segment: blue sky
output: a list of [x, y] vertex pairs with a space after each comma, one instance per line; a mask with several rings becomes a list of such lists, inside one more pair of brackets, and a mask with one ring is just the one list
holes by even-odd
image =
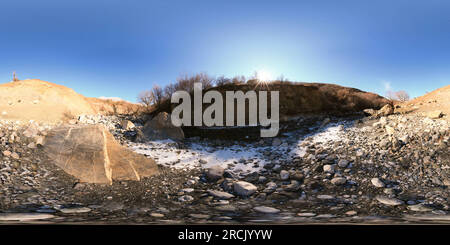
[[40, 1], [0, 1], [0, 83], [11, 81], [12, 71], [16, 71], [20, 79], [36, 78], [65, 85], [86, 96], [95, 97], [120, 97], [134, 102], [139, 91], [151, 88], [155, 84], [163, 85], [174, 81], [179, 75], [203, 72], [216, 76], [252, 75], [255, 70], [266, 70], [276, 78], [280, 75], [294, 81], [335, 83], [385, 95], [386, 86], [394, 90], [406, 90], [413, 98], [450, 83], [450, 1], [443, 0], [405, 1], [326, 1], [204, 0], [118, 1], [114, 0]]

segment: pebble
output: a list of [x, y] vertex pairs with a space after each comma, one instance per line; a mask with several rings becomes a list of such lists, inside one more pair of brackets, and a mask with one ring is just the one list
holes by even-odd
[[280, 210], [272, 207], [262, 206], [257, 206], [259, 207], [255, 207], [254, 210], [261, 213], [272, 214], [276, 214], [280, 212]]
[[385, 187], [385, 185], [379, 178], [372, 178], [371, 181], [372, 185], [375, 185], [373, 186], [381, 188]]
[[394, 198], [387, 197], [383, 196], [377, 196], [376, 198], [379, 202], [384, 204], [387, 205], [395, 206], [404, 204], [404, 202], [398, 199]]

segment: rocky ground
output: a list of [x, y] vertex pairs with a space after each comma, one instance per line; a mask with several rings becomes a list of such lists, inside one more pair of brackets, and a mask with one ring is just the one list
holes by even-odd
[[[42, 153], [42, 140], [48, 130], [54, 125], [0, 121], [0, 223], [32, 222], [37, 223], [142, 223], [153, 224], [194, 223], [432, 223], [450, 223], [450, 212], [449, 189], [450, 183], [449, 122], [441, 119], [431, 119], [414, 115], [391, 115], [379, 118], [366, 117], [360, 118], [298, 118], [291, 122], [279, 137], [252, 141], [215, 140], [192, 138], [179, 142], [133, 142], [137, 132], [134, 128], [123, 129], [120, 117], [84, 117], [70, 123], [104, 123], [119, 141], [137, 152], [151, 156], [160, 164], [160, 174], [140, 181], [116, 181], [111, 185], [105, 185], [81, 183], [58, 168]], [[137, 128], [142, 127], [137, 119], [133, 119]]]

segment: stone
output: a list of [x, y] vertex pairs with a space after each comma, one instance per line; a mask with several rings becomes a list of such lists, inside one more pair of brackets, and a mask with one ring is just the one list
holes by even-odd
[[338, 166], [341, 168], [346, 168], [348, 166], [349, 162], [349, 161], [342, 159], [340, 161], [339, 159]]
[[45, 220], [54, 218], [57, 216], [52, 215], [52, 214], [38, 213], [0, 213], [0, 221], [26, 221], [41, 220]]
[[224, 174], [225, 169], [219, 166], [214, 166], [207, 169], [206, 174], [206, 178], [210, 181], [216, 181], [222, 178]]
[[161, 112], [154, 118], [145, 123], [141, 134], [138, 135], [138, 141], [155, 140], [159, 140], [170, 139], [178, 141], [184, 139], [184, 133], [181, 127], [177, 127], [172, 124], [170, 114], [165, 112]]
[[281, 140], [278, 138], [274, 138], [272, 142], [272, 146], [278, 146], [282, 144]]
[[431, 112], [427, 112], [426, 111], [425, 116], [432, 119], [438, 119], [442, 117], [443, 115], [442, 111], [429, 111]]
[[386, 125], [385, 128], [386, 132], [390, 135], [393, 135], [395, 133], [395, 129], [392, 127], [388, 125]]
[[281, 170], [280, 175], [281, 180], [287, 180], [289, 179], [289, 175], [290, 175], [288, 171], [284, 170]]
[[357, 211], [352, 210], [347, 212], [344, 214], [351, 216], [357, 215]]
[[230, 199], [235, 197], [235, 196], [229, 193], [221, 191], [213, 190], [208, 190], [208, 194], [215, 197], [216, 198], [226, 200]]
[[161, 213], [152, 212], [151, 214], [150, 212], [150, 216], [156, 218], [163, 218], [165, 215]]
[[276, 214], [280, 212], [281, 211], [277, 209], [272, 207], [262, 206], [257, 206], [259, 207], [255, 207], [254, 210], [261, 213], [270, 214]]
[[238, 181], [233, 184], [233, 186], [235, 193], [241, 196], [249, 196], [256, 192], [257, 191], [257, 187], [254, 185], [248, 182], [242, 181]]
[[11, 151], [7, 150], [6, 150], [2, 152], [3, 156], [10, 157], [12, 153]]
[[142, 155], [136, 153], [120, 145], [106, 128], [100, 125], [70, 125], [57, 127], [48, 132], [47, 136], [44, 143], [44, 151], [53, 163], [80, 180], [80, 182], [112, 184], [112, 180], [140, 180], [144, 177], [152, 176], [158, 173], [158, 168], [155, 161]]
[[377, 116], [386, 116], [390, 115], [394, 113], [394, 108], [392, 104], [388, 104], [384, 105], [381, 109], [377, 111]]
[[347, 182], [346, 178], [342, 177], [336, 177], [332, 179], [331, 182], [332, 184], [337, 185], [342, 185], [346, 183]]
[[86, 207], [76, 207], [72, 208], [65, 208], [59, 209], [59, 211], [66, 214], [81, 213], [86, 213], [91, 211], [91, 209]]
[[15, 152], [13, 152], [11, 155], [12, 158], [17, 160], [21, 157]]
[[135, 126], [131, 121], [127, 120], [123, 120], [122, 119], [121, 124], [122, 129], [126, 130], [130, 130], [134, 128], [135, 128]]
[[396, 198], [392, 198], [384, 196], [376, 196], [376, 200], [377, 200], [381, 203], [387, 205], [395, 206], [404, 204], [404, 202]]
[[428, 212], [433, 210], [432, 208], [427, 206], [423, 204], [417, 204], [415, 205], [411, 205], [407, 206], [408, 209], [412, 211], [419, 212]]
[[323, 167], [323, 171], [329, 173], [334, 173], [335, 171], [335, 165], [324, 165]]
[[302, 217], [313, 217], [317, 215], [317, 214], [309, 212], [304, 212], [306, 213], [297, 213], [297, 216]]
[[212, 216], [205, 214], [189, 214], [190, 217], [197, 219], [208, 219]]
[[371, 181], [372, 185], [375, 185], [373, 186], [381, 188], [385, 187], [385, 185], [379, 178], [372, 178]]
[[181, 196], [177, 199], [181, 202], [190, 202], [194, 200], [194, 198], [192, 196], [188, 195], [184, 195], [182, 196]]

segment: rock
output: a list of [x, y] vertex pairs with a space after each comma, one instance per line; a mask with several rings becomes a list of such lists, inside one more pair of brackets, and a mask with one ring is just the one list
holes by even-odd
[[303, 213], [297, 213], [297, 216], [302, 217], [313, 217], [317, 215], [318, 214], [307, 212]]
[[206, 174], [207, 179], [210, 181], [216, 181], [222, 178], [225, 170], [222, 167], [218, 166], [214, 166], [207, 169]]
[[160, 112], [157, 116], [146, 123], [143, 128], [142, 135], [139, 136], [139, 141], [152, 140], [160, 140], [165, 139], [180, 140], [184, 139], [184, 133], [181, 127], [177, 127], [172, 124], [170, 114], [164, 112]]
[[59, 211], [66, 214], [81, 213], [86, 213], [91, 211], [91, 209], [86, 207], [76, 207], [72, 208], [65, 208], [59, 209]]
[[227, 200], [235, 197], [235, 196], [229, 193], [221, 191], [213, 190], [208, 190], [208, 192], [210, 195], [215, 197], [219, 199]]
[[373, 186], [381, 188], [385, 187], [385, 185], [379, 178], [372, 178], [371, 181], [372, 185], [375, 185]]
[[184, 195], [182, 196], [181, 196], [177, 199], [181, 202], [190, 202], [194, 200], [194, 198], [192, 196], [188, 195]]
[[13, 159], [17, 160], [21, 157], [15, 152], [14, 151], [11, 155], [11, 156]]
[[165, 215], [161, 213], [152, 212], [151, 214], [150, 212], [150, 216], [156, 218], [163, 218]]
[[135, 128], [135, 126], [131, 121], [127, 120], [123, 120], [122, 119], [121, 124], [122, 129], [126, 130], [130, 130], [134, 128]]
[[2, 152], [3, 156], [10, 157], [12, 153], [10, 152], [12, 151], [6, 150]]
[[349, 161], [342, 159], [340, 161], [339, 159], [338, 166], [341, 168], [346, 168], [348, 166], [349, 162]]
[[38, 213], [0, 213], [0, 221], [23, 221], [42, 220], [51, 219], [57, 217], [53, 215], [52, 214]]
[[357, 215], [357, 211], [352, 210], [347, 212], [344, 214], [351, 216]]
[[365, 115], [369, 116], [376, 115], [377, 111], [373, 109], [365, 109], [362, 111], [366, 114]]
[[158, 169], [155, 161], [144, 156], [131, 151], [118, 143], [105, 127], [98, 125], [71, 125], [67, 126], [56, 127], [49, 131], [44, 143], [44, 151], [51, 160], [58, 166], [68, 173], [79, 179], [81, 182], [98, 183], [105, 183], [112, 184], [112, 180], [139, 180], [143, 177], [151, 176], [158, 173]]
[[448, 186], [450, 186], [450, 178], [447, 178], [443, 180], [443, 185]]
[[36, 125], [35, 124], [31, 124], [23, 133], [24, 136], [29, 138], [34, 137], [38, 135], [39, 131]]
[[346, 183], [347, 182], [346, 178], [340, 177], [336, 177], [332, 179], [331, 182], [332, 184], [337, 185], [342, 185]]
[[205, 214], [189, 214], [190, 217], [197, 219], [208, 219], [212, 216]]
[[242, 181], [237, 181], [239, 182], [235, 182], [233, 186], [235, 193], [241, 196], [249, 196], [256, 192], [257, 191], [257, 187], [254, 185], [248, 182]]
[[323, 171], [329, 173], [334, 173], [335, 171], [335, 165], [324, 165], [323, 167]]
[[275, 208], [264, 206], [257, 206], [259, 207], [255, 207], [254, 210], [261, 213], [272, 214], [276, 214], [280, 212], [281, 211]]
[[43, 136], [39, 136], [37, 137], [36, 138], [36, 145], [43, 145], [44, 141], [44, 137]]
[[383, 196], [377, 196], [376, 198], [379, 202], [384, 204], [387, 205], [395, 206], [404, 204], [404, 202], [398, 199], [394, 198], [387, 197]]
[[281, 140], [278, 138], [274, 138], [272, 142], [272, 146], [278, 146], [282, 144]]
[[283, 169], [280, 173], [280, 176], [281, 180], [285, 180], [289, 179], [289, 175], [290, 175], [288, 171], [284, 170]]
[[408, 209], [412, 211], [419, 212], [428, 212], [433, 210], [433, 209], [429, 207], [424, 205], [425, 204], [418, 204], [414, 205], [411, 205], [407, 206]]
[[438, 119], [442, 117], [443, 115], [442, 111], [429, 111], [431, 112], [427, 112], [426, 111], [425, 116], [432, 119]]
[[377, 111], [377, 116], [386, 116], [390, 115], [394, 113], [394, 108], [392, 104], [388, 104], [384, 105], [381, 109]]
[[392, 127], [388, 125], [386, 125], [385, 128], [386, 132], [390, 135], [393, 135], [395, 133], [395, 129]]

